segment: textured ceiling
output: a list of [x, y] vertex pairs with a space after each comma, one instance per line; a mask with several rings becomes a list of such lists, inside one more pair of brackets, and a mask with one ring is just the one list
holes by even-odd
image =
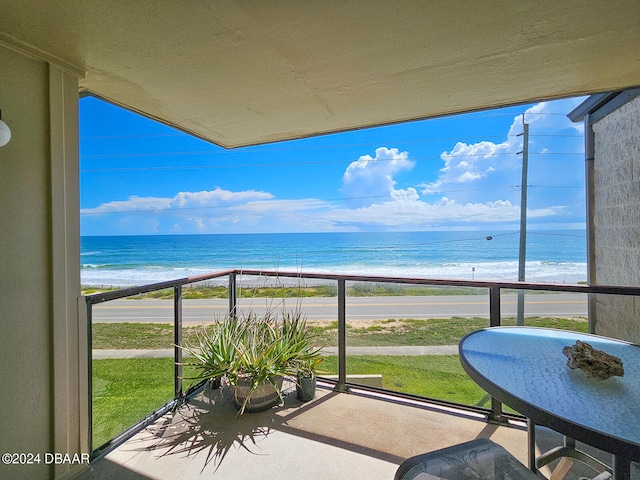
[[82, 89], [226, 147], [248, 145], [544, 99], [604, 91], [640, 85], [640, 3], [636, 0], [585, 1], [559, 0], [518, 1], [418, 0], [306, 1], [122, 0], [0, 0], [0, 42], [27, 50], [83, 73]]

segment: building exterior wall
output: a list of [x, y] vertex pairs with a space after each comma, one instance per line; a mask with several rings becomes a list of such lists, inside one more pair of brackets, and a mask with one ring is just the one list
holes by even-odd
[[0, 107], [3, 119], [12, 129], [12, 140], [0, 150], [0, 279], [0, 350], [2, 354], [1, 382], [3, 386], [2, 419], [0, 426], [0, 453], [39, 453], [41, 462], [30, 465], [0, 465], [0, 478], [54, 478], [64, 476], [69, 466], [46, 465], [43, 457], [46, 452], [73, 453], [81, 449], [80, 415], [79, 358], [78, 326], [79, 264], [79, 236], [76, 219], [79, 215], [77, 168], [77, 113], [78, 79], [44, 61], [0, 44]]
[[[594, 182], [595, 209], [593, 213], [595, 253], [595, 271], [596, 283], [603, 285], [640, 286], [640, 97], [636, 97], [593, 124], [595, 139]], [[594, 323], [595, 333], [640, 343], [640, 299], [619, 296], [597, 295], [595, 305], [595, 319]]]

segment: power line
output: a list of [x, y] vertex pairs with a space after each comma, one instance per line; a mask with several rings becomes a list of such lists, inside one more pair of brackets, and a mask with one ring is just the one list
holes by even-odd
[[[181, 207], [171, 208], [170, 211], [200, 210], [221, 209], [254, 207], [258, 207], [264, 205], [276, 205], [305, 204], [309, 207], [319, 206], [324, 206], [330, 202], [339, 202], [344, 203], [355, 200], [387, 199], [410, 196], [410, 194], [397, 194], [391, 194], [353, 197], [341, 197], [318, 199], [268, 200], [253, 201], [249, 203], [229, 205], [218, 205], [187, 207]], [[81, 215], [99, 215], [125, 213], [153, 213], [168, 212], [171, 200], [167, 200], [167, 205], [161, 208], [132, 209], [124, 210], [114, 210], [95, 212], [81, 212]], [[450, 193], [473, 191], [483, 191], [520, 188], [511, 184], [510, 186], [503, 186], [484, 188], [457, 190], [450, 190], [430, 192], [428, 194], [438, 195]], [[554, 188], [580, 188], [582, 187], [565, 186], [557, 186]], [[424, 188], [419, 186], [409, 187], [410, 188]], [[92, 210], [92, 208], [88, 208], [83, 210]]]
[[[350, 160], [314, 161], [310, 161], [255, 163], [239, 163], [211, 165], [179, 165], [157, 166], [125, 167], [97, 168], [80, 169], [80, 173], [96, 173], [117, 172], [140, 171], [159, 171], [182, 170], [215, 169], [266, 168], [300, 166], [329, 165], [334, 164], [349, 164], [358, 160], [348, 159]], [[553, 156], [578, 156], [582, 157], [584, 154], [580, 152], [538, 152], [530, 155]], [[409, 157], [406, 161], [416, 161], [442, 159], [441, 156], [434, 155], [426, 156]], [[485, 156], [482, 154], [464, 154], [460, 155], [455, 155], [455, 158], [464, 158]], [[489, 154], [492, 156], [499, 156], [516, 155], [516, 152], [497, 152]], [[396, 161], [397, 159], [392, 158], [390, 159], [375, 159], [376, 162], [387, 162]], [[134, 154], [122, 154], [115, 157], [117, 158], [132, 157], [138, 156]], [[113, 155], [105, 155], [98, 158], [113, 158]], [[152, 155], [155, 156], [163, 156], [163, 154]], [[80, 158], [87, 158], [85, 155]]]
[[[452, 190], [444, 190], [428, 191], [427, 193], [423, 193], [423, 195], [432, 195], [437, 194], [456, 193], [460, 192], [483, 191], [506, 189], [510, 189], [515, 190], [521, 188], [521, 185], [509, 185], [507, 186], [502, 186], [479, 188], [458, 189]], [[562, 185], [557, 185], [553, 186], [549, 185], [527, 185], [528, 188], [547, 188], [570, 189], [584, 189], [584, 186]], [[421, 186], [413, 187], [427, 189], [427, 186]]]
[[[104, 154], [80, 155], [81, 159], [129, 158], [134, 157], [158, 157], [165, 156], [169, 157], [176, 156], [197, 156], [206, 155], [217, 156], [218, 152], [202, 151], [174, 151], [170, 152], [159, 152], [153, 153], [149, 152], [145, 153], [122, 153]], [[349, 163], [356, 160], [351, 159], [345, 160], [327, 162], [320, 162], [323, 163]], [[441, 155], [428, 155], [430, 156], [410, 157], [415, 159], [422, 158], [441, 158]], [[481, 156], [487, 154], [466, 154], [464, 155], [456, 155], [459, 156]], [[512, 152], [497, 152], [492, 155], [500, 155], [509, 154]], [[376, 161], [392, 161], [398, 159], [392, 158], [390, 159], [376, 159]]]
[[[170, 152], [166, 152], [126, 153], [94, 154], [81, 154], [80, 159], [101, 159], [118, 158], [147, 157], [155, 157], [190, 156], [198, 156], [205, 155], [218, 156], [218, 152], [204, 151], [174, 151]], [[468, 157], [494, 155], [507, 155], [514, 154], [517, 152], [496, 152], [492, 153], [484, 153], [466, 154], [454, 155], [457, 157]], [[537, 152], [536, 155], [583, 155], [583, 152]], [[445, 151], [438, 155], [416, 156], [408, 157], [411, 159], [436, 158], [440, 158], [444, 155], [452, 153]], [[342, 163], [356, 161], [352, 159], [335, 161], [329, 163]], [[393, 158], [391, 159], [374, 159], [377, 161], [392, 161], [397, 159]]]
[[[379, 146], [387, 144], [411, 144], [434, 143], [458, 141], [462, 138], [466, 140], [473, 139], [496, 139], [517, 137], [517, 134], [483, 135], [464, 134], [454, 137], [445, 137], [425, 139], [423, 138], [418, 139], [392, 140], [378, 140], [374, 142], [315, 145], [283, 146], [276, 144], [270, 145], [242, 147], [234, 150], [236, 151], [251, 150], [252, 152], [271, 151], [281, 151], [344, 148]], [[143, 134], [109, 135], [81, 136], [79, 140], [114, 140], [121, 139], [125, 140], [143, 138], [182, 138], [195, 139], [185, 134], [179, 134]], [[583, 135], [577, 134], [530, 134], [533, 137], [583, 138]], [[220, 147], [211, 153], [222, 154], [226, 154], [229, 152]]]

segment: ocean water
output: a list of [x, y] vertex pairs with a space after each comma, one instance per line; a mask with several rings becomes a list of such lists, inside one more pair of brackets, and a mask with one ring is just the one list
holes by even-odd
[[[518, 274], [519, 232], [499, 232], [491, 235], [475, 232], [451, 232], [247, 234], [144, 236], [94, 236], [81, 238], [81, 281], [85, 285], [131, 286], [158, 282], [234, 268], [305, 272], [315, 272], [454, 279], [516, 281]], [[586, 280], [586, 236], [581, 230], [527, 232], [526, 280], [534, 282], [573, 283]]]

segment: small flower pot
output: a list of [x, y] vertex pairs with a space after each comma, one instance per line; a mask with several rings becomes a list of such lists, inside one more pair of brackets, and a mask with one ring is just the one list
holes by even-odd
[[298, 399], [303, 402], [307, 402], [311, 400], [315, 397], [316, 387], [316, 376], [306, 377], [298, 374], [296, 389]]

